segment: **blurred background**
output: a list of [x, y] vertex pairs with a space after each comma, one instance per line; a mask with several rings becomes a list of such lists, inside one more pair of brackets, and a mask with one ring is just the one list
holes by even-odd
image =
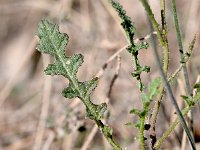
[[[40, 20], [46, 18], [59, 24], [61, 32], [69, 34], [69, 42], [66, 48], [66, 54], [70, 55], [81, 52], [84, 56], [84, 62], [78, 73], [79, 81], [84, 81], [89, 80], [97, 74], [109, 58], [112, 55], [127, 44], [123, 31], [120, 25], [120, 21], [117, 15], [110, 5], [107, 0], [14, 0], [0, 0], [0, 149], [5, 150], [57, 150], [96, 149], [94, 150], [112, 149], [96, 128], [93, 121], [85, 118], [85, 110], [84, 106], [78, 99], [68, 100], [61, 96], [61, 92], [64, 87], [67, 87], [68, 81], [61, 76], [45, 76], [43, 70], [52, 59], [48, 56], [42, 55], [35, 50], [38, 40], [37, 35], [37, 26]], [[136, 129], [125, 124], [129, 122], [136, 122], [138, 118], [133, 115], [129, 114], [130, 109], [134, 107], [140, 108], [139, 91], [135, 79], [131, 77], [131, 72], [134, 70], [131, 55], [126, 51], [120, 52], [120, 69], [119, 62], [115, 59], [110, 62], [100, 78], [99, 84], [92, 96], [93, 102], [97, 104], [104, 102], [108, 102], [109, 115], [107, 122], [113, 129], [114, 138], [125, 148], [130, 149], [139, 149], [139, 145], [135, 138], [137, 134]], [[185, 51], [196, 33], [197, 38], [192, 58], [188, 64], [188, 69], [190, 77], [191, 85], [195, 83], [200, 71], [199, 55], [200, 45], [200, 5], [199, 0], [177, 0], [177, 4]], [[143, 8], [139, 0], [133, 0], [127, 1], [119, 0], [133, 21], [136, 29], [136, 34], [135, 38], [141, 38], [150, 33], [147, 17]], [[179, 55], [174, 26], [172, 12], [171, 1], [167, 1], [167, 14], [168, 32], [170, 51], [170, 74], [177, 69], [179, 65]], [[156, 128], [158, 139], [169, 126], [169, 122], [173, 120], [175, 116], [173, 108], [166, 95], [163, 101], [163, 104], [160, 110]], [[150, 74], [142, 73], [142, 81], [146, 84], [159, 75], [155, 63], [150, 47], [146, 50], [140, 50], [139, 57], [141, 64], [151, 66], [151, 70]], [[182, 130], [179, 126], [163, 145], [163, 149], [181, 149]], [[183, 107], [183, 102], [179, 95], [184, 95], [184, 81], [181, 74], [178, 79], [173, 83], [173, 91], [181, 107]], [[195, 109], [194, 121], [196, 142], [200, 139], [200, 125], [199, 110]], [[160, 6], [158, 0], [151, 0], [150, 3], [157, 20], [160, 24]], [[119, 68], [118, 78], [115, 81], [111, 91], [110, 85], [117, 68]], [[162, 49], [158, 44], [158, 49], [162, 57]]]

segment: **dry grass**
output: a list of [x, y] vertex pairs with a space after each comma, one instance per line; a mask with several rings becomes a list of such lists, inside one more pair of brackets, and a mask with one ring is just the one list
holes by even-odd
[[[42, 57], [35, 49], [37, 42], [36, 31], [38, 22], [43, 18], [50, 17], [59, 23], [61, 31], [69, 34], [70, 40], [66, 51], [69, 55], [75, 53], [83, 53], [85, 58], [84, 64], [78, 72], [80, 80], [87, 80], [96, 75], [112, 54], [127, 44], [124, 35], [119, 24], [119, 19], [106, 0], [93, 1], [91, 0], [28, 0], [15, 1], [13, 0], [1, 0], [0, 5], [0, 113], [0, 149], [7, 150], [19, 150], [23, 149], [46, 150], [56, 150], [60, 149], [64, 150], [87, 149], [111, 149], [107, 143], [94, 125], [92, 121], [85, 119], [85, 113], [84, 106], [76, 99], [72, 101], [67, 100], [61, 96], [60, 92], [67, 82], [63, 77], [48, 77], [44, 75], [43, 70], [49, 61], [47, 57]], [[135, 81], [130, 74], [133, 69], [130, 55], [126, 51], [120, 52], [121, 58], [121, 65], [118, 78], [114, 84], [109, 100], [109, 108], [111, 115], [107, 121], [114, 129], [114, 135], [121, 144], [129, 149], [138, 149], [138, 143], [134, 138], [137, 130], [124, 124], [137, 119], [133, 116], [128, 114], [129, 110], [133, 107], [140, 107], [138, 96], [138, 91]], [[188, 43], [192, 40], [194, 34], [198, 35], [192, 59], [188, 66], [191, 79], [191, 83], [195, 83], [197, 77], [200, 72], [199, 54], [200, 42], [200, 4], [198, 0], [189, 1], [187, 0], [178, 1], [178, 6], [184, 39], [185, 47], [188, 47]], [[127, 13], [134, 21], [137, 31], [136, 30], [137, 37], [145, 36], [149, 31], [144, 10], [138, 0], [126, 1], [120, 0], [127, 11]], [[95, 104], [107, 101], [110, 83], [115, 73], [118, 62], [114, 59], [103, 73], [98, 87], [93, 95]], [[168, 1], [167, 9], [169, 30], [170, 54], [170, 71], [175, 70], [178, 66], [179, 56], [174, 28], [170, 1]], [[172, 119], [174, 110], [166, 98], [166, 100], [160, 112], [157, 129], [159, 136], [168, 126], [168, 121]], [[143, 76], [145, 83], [158, 75], [151, 52], [151, 48], [140, 53], [140, 58], [143, 65], [148, 64], [153, 68], [149, 75], [144, 74]], [[164, 145], [165, 149], [181, 149], [176, 136], [172, 135]], [[160, 15], [158, 1], [152, 0], [151, 5], [158, 20]], [[183, 82], [174, 83], [174, 91], [180, 93]], [[198, 125], [200, 121], [198, 113], [195, 117], [196, 131], [199, 135], [200, 131]], [[178, 129], [177, 134], [181, 140], [182, 137], [182, 131]], [[181, 95], [176, 94], [178, 98]], [[179, 80], [182, 81], [181, 75]]]

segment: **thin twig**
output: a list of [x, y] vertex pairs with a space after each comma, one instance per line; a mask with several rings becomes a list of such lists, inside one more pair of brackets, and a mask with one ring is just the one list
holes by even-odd
[[[177, 14], [176, 5], [176, 0], [172, 0], [173, 12], [174, 20], [176, 31], [177, 38], [178, 42], [180, 57], [181, 62], [182, 61], [184, 60], [184, 56], [183, 53], [184, 51], [182, 42], [182, 38], [180, 29], [179, 22]], [[186, 88], [186, 94], [191, 97], [191, 96], [192, 92], [191, 94], [190, 84], [189, 77], [186, 65], [184, 63], [183, 66], [183, 71], [184, 77]], [[192, 136], [193, 138], [193, 112], [191, 109], [190, 116], [191, 116], [190, 123]], [[194, 142], [194, 139], [193, 140]]]
[[109, 89], [107, 97], [109, 100], [113, 89], [113, 86], [117, 78], [118, 78], [119, 72], [121, 65], [121, 59], [119, 55], [118, 54], [117, 61], [117, 65], [114, 76], [113, 77], [110, 83]]

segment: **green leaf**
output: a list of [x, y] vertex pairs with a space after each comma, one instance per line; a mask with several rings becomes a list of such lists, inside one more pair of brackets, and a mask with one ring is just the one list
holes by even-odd
[[156, 78], [156, 79], [152, 81], [148, 87], [148, 96], [150, 100], [152, 100], [154, 96], [158, 94], [159, 93], [159, 89], [158, 89], [161, 83], [161, 78]]
[[143, 92], [142, 92], [140, 96], [141, 96], [141, 99], [144, 106], [147, 107], [149, 106], [151, 101], [148, 95]]
[[103, 118], [104, 113], [107, 109], [107, 104], [105, 103], [101, 103], [103, 104], [97, 105], [93, 104], [93, 107], [90, 107], [86, 108], [86, 114], [87, 112], [86, 116], [91, 119], [94, 120], [99, 120]]
[[79, 68], [83, 62], [83, 56], [80, 54], [75, 54], [72, 56], [66, 56], [65, 52], [65, 48], [68, 42], [68, 38], [67, 34], [61, 33], [60, 34], [58, 25], [54, 24], [51, 23], [46, 20], [42, 20], [39, 24], [38, 31], [39, 43], [37, 47], [37, 50], [43, 53], [51, 54], [54, 58], [54, 62], [53, 63], [48, 65], [49, 66], [45, 69], [45, 73], [48, 75], [62, 75], [69, 80], [69, 86], [62, 91], [63, 96], [70, 99], [77, 97], [82, 101], [86, 108], [87, 116], [91, 119], [95, 120], [96, 123], [107, 139], [115, 149], [121, 149], [119, 145], [113, 141], [112, 136], [112, 129], [109, 127], [104, 125], [102, 121], [100, 120], [104, 115], [105, 110], [106, 112], [107, 107], [106, 103], [103, 103], [99, 105], [96, 105], [91, 102], [90, 97], [91, 94], [96, 87], [98, 82], [98, 78], [95, 78], [89, 81], [84, 82], [80, 82], [77, 77], [77, 72]]
[[198, 93], [200, 92], [200, 84], [198, 84], [200, 83], [196, 84], [192, 87], [197, 90], [197, 94]]
[[135, 127], [139, 129], [140, 127], [140, 125], [141, 123], [139, 119], [134, 125], [135, 125]]
[[65, 57], [64, 49], [68, 42], [68, 38], [67, 34], [61, 33], [59, 31], [58, 25], [49, 23], [47, 20], [43, 20], [39, 23], [38, 34], [38, 35], [40, 39], [39, 44], [37, 48], [40, 51], [44, 53], [47, 53], [53, 56], [58, 57], [57, 53], [58, 55], [58, 52], [60, 56]]
[[80, 87], [83, 92], [84, 90], [82, 97], [87, 98], [90, 96], [90, 95], [94, 90], [97, 86], [98, 82], [98, 78], [96, 77], [97, 78], [93, 78], [92, 80], [84, 82], [80, 82], [79, 84], [79, 88]]
[[66, 56], [65, 51], [65, 46], [67, 45], [68, 41], [68, 37], [65, 33], [61, 33], [60, 34], [58, 25], [54, 24], [51, 23], [46, 20], [42, 20], [39, 24], [38, 31], [38, 37], [40, 38], [39, 43], [37, 47], [38, 51], [52, 55], [54, 57], [54, 61], [53, 63], [48, 65], [49, 66], [45, 69], [45, 73], [48, 75], [62, 75], [67, 78], [68, 78], [69, 82], [69, 86], [62, 91], [62, 95], [67, 98], [71, 99], [77, 97], [81, 99], [85, 105], [86, 106], [87, 114], [90, 118], [95, 120], [99, 120], [102, 118], [103, 114], [107, 108], [105, 103], [98, 105], [93, 104], [90, 100], [90, 96], [93, 91], [96, 87], [98, 83], [98, 78], [95, 78], [89, 81], [83, 82], [79, 82], [76, 75], [79, 68], [83, 62], [83, 56], [80, 54], [75, 54], [71, 56]]
[[126, 12], [123, 8], [121, 4], [116, 1], [112, 0], [110, 0], [111, 3], [113, 7], [117, 12], [122, 21], [121, 24], [123, 28], [124, 29], [127, 36], [131, 44], [132, 43], [133, 45], [133, 39], [135, 30], [132, 22], [129, 16], [126, 15]]
[[134, 61], [134, 65], [135, 69], [131, 76], [135, 77], [138, 81], [138, 83], [140, 91], [143, 91], [144, 87], [140, 76], [143, 71], [148, 72], [150, 71], [150, 67], [144, 66], [146, 67], [141, 67], [140, 63], [139, 65], [138, 53], [140, 49], [147, 49], [149, 45], [145, 42], [140, 42], [139, 44], [135, 44], [134, 41], [135, 29], [130, 17], [126, 15], [126, 11], [123, 8], [121, 4], [114, 0], [110, 0], [112, 6], [116, 11], [121, 20], [121, 24], [126, 34], [127, 39], [129, 43], [129, 45], [127, 49], [128, 52], [132, 54]]
[[149, 71], [150, 73], [150, 67], [149, 66], [146, 66], [142, 67], [138, 67], [138, 69], [134, 70], [134, 72], [132, 74], [133, 77], [141, 76], [139, 75], [144, 71], [148, 73]]
[[68, 85], [70, 86], [66, 88], [62, 91], [62, 95], [67, 98], [71, 99], [76, 97], [80, 97], [79, 92], [74, 88], [72, 88], [72, 85]]
[[147, 89], [147, 93], [142, 92], [141, 95], [141, 99], [143, 103], [143, 105], [145, 109], [149, 107], [150, 104], [153, 99], [153, 97], [159, 93], [159, 87], [161, 83], [161, 78], [157, 78], [153, 80], [149, 85]]
[[134, 109], [132, 109], [128, 112], [131, 114], [135, 114], [139, 116], [141, 115], [141, 110], [133, 108]]
[[67, 74], [61, 63], [58, 61], [53, 64], [49, 64], [45, 70], [46, 71], [44, 71], [46, 75], [61, 75], [65, 76]]
[[193, 102], [191, 97], [182, 95], [181, 96], [188, 106], [190, 106], [194, 105], [194, 102]]

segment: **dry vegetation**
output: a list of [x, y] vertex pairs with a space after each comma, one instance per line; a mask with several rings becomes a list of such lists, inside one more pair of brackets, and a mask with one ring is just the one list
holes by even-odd
[[[42, 55], [35, 50], [37, 43], [36, 31], [39, 20], [47, 17], [52, 19], [60, 25], [61, 31], [67, 33], [70, 39], [69, 43], [66, 49], [66, 54], [83, 53], [85, 62], [78, 72], [80, 80], [87, 80], [96, 75], [111, 55], [127, 44], [119, 19], [117, 15], [106, 0], [28, 0], [22, 0], [18, 1], [10, 0], [1, 0], [0, 3], [0, 149], [5, 150], [20, 150], [24, 149], [45, 150], [56, 150], [60, 149], [64, 150], [87, 149], [111, 149], [110, 145], [104, 139], [97, 129], [93, 122], [85, 118], [85, 111], [84, 107], [77, 99], [69, 101], [64, 98], [60, 93], [65, 85], [66, 79], [57, 76], [53, 77], [45, 76], [43, 72], [44, 68], [51, 61], [48, 56]], [[133, 70], [130, 56], [125, 50], [121, 54], [119, 74], [110, 94], [109, 93], [111, 81], [119, 65], [116, 59], [111, 62], [101, 76], [99, 85], [93, 95], [95, 103], [109, 102], [110, 116], [106, 122], [114, 129], [114, 135], [123, 147], [130, 149], [139, 149], [138, 143], [135, 139], [136, 129], [125, 125], [128, 122], [137, 120], [135, 116], [129, 114], [129, 110], [133, 107], [141, 107], [138, 98], [138, 90], [135, 79], [130, 74]], [[179, 14], [184, 43], [185, 48], [196, 33], [197, 38], [192, 59], [188, 65], [191, 84], [195, 83], [200, 72], [200, 65], [199, 61], [200, 53], [200, 5], [199, 0], [179, 0], [177, 6]], [[120, 1], [135, 24], [137, 37], [142, 37], [149, 33], [147, 19], [144, 9], [138, 0], [125, 1], [121, 0]], [[171, 7], [170, 0], [167, 3], [167, 18], [169, 27], [170, 59], [170, 72], [174, 71], [178, 66], [179, 58]], [[174, 109], [166, 96], [159, 114], [157, 127], [158, 135], [160, 135], [166, 130], [169, 125], [169, 121], [174, 119]], [[150, 48], [141, 52], [139, 56], [142, 64], [152, 66], [151, 72], [142, 76], [145, 83], [159, 75]], [[163, 148], [170, 149], [180, 149], [182, 143], [182, 129], [178, 127], [175, 134], [170, 136], [163, 146]], [[183, 103], [179, 93], [184, 93], [184, 87], [183, 78], [181, 75], [177, 81], [173, 83], [173, 89], [179, 104], [182, 108]], [[195, 121], [196, 140], [200, 140], [200, 125], [199, 110], [195, 109], [194, 121]], [[151, 5], [158, 21], [160, 17], [160, 8], [157, 0], [151, 0]]]

